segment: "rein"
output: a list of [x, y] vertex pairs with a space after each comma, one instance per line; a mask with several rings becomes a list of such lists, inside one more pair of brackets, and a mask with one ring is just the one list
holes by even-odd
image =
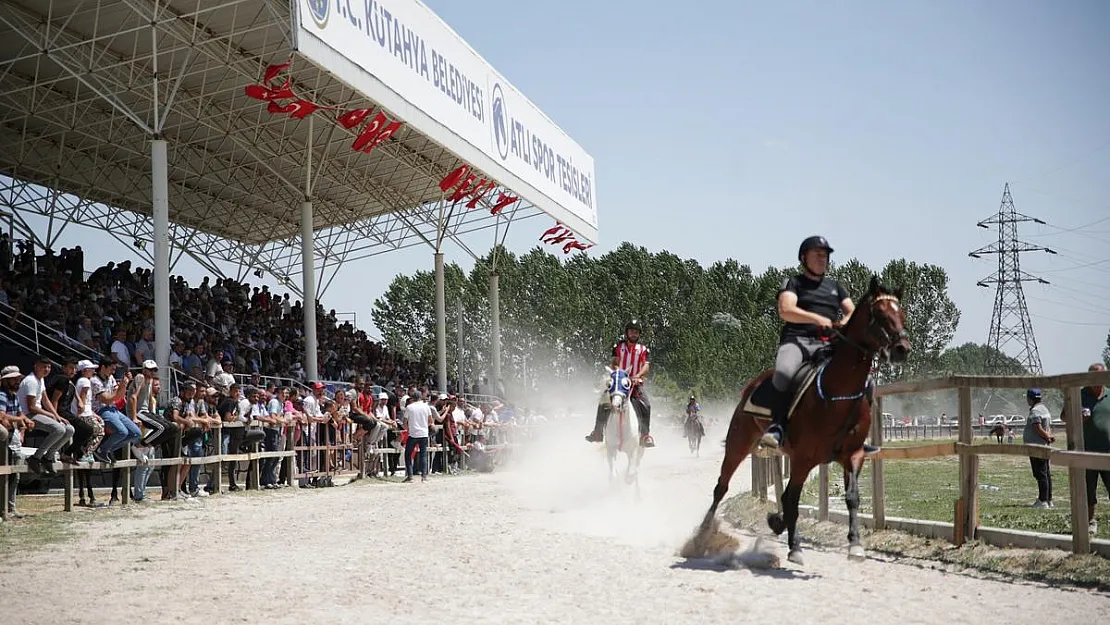
[[[820, 366], [815, 381], [817, 394], [823, 401], [855, 401], [864, 397], [867, 392], [868, 385], [866, 380], [860, 393], [848, 395], [832, 396], [826, 396], [823, 387], [823, 376], [830, 361], [827, 361]], [[869, 349], [849, 337], [840, 329], [832, 328], [833, 335], [866, 356], [874, 357], [875, 350]], [[899, 299], [891, 295], [883, 294], [873, 297], [868, 301], [869, 323], [869, 328], [876, 326], [876, 318], [873, 312], [874, 306], [880, 301], [893, 301], [897, 303]]]

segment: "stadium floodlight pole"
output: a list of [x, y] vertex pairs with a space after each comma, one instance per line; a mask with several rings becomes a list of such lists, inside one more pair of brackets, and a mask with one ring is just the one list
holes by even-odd
[[[490, 370], [491, 376], [489, 382], [495, 389], [501, 377], [501, 346], [499, 294], [499, 274], [495, 268], [489, 275], [489, 292], [491, 327], [490, 348], [491, 365]], [[490, 394], [486, 388], [481, 390], [486, 393]]]
[[313, 117], [309, 116], [308, 138], [306, 142], [305, 200], [301, 203], [301, 237], [304, 343], [305, 355], [304, 369], [307, 379], [315, 381], [318, 377], [316, 319], [316, 290], [314, 262], [314, 222], [312, 196], [312, 144], [313, 130], [312, 125]]
[[[156, 23], [152, 23], [151, 30], [152, 68], [153, 72], [152, 89], [153, 116], [151, 121], [153, 129], [151, 147], [152, 204], [153, 264], [155, 319], [155, 360], [160, 370], [166, 372], [169, 366], [171, 343], [169, 253], [170, 248], [169, 229], [169, 176], [167, 143], [162, 132], [166, 116], [176, 91], [176, 85], [171, 91], [166, 101], [164, 110], [160, 110], [158, 54], [158, 35]], [[167, 398], [171, 392], [168, 376], [164, 385], [159, 400]]]
[[437, 356], [437, 382], [441, 393], [447, 393], [446, 325], [445, 312], [444, 256], [438, 248], [434, 255], [435, 265], [435, 302], [436, 324]]
[[[155, 359], [161, 371], [165, 371], [169, 365], [171, 341], [170, 319], [169, 240], [169, 197], [167, 143], [165, 139], [157, 136], [152, 142], [152, 201], [154, 252], [154, 269], [153, 274], [155, 302]], [[164, 384], [164, 393], [170, 393], [169, 384]]]

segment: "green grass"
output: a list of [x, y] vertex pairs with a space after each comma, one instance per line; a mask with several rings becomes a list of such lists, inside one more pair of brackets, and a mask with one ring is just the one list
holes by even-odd
[[[1002, 549], [972, 541], [958, 548], [943, 540], [930, 539], [890, 530], [875, 532], [861, 526], [862, 538], [866, 549], [873, 554], [881, 554], [906, 563], [930, 566], [931, 562], [943, 563], [944, 570], [949, 571], [951, 566], [959, 567], [964, 573], [979, 572], [1010, 579], [1019, 579], [1046, 582], [1055, 586], [1066, 584], [1110, 591], [1110, 560], [1094, 554], [1076, 555], [1062, 550]], [[726, 499], [721, 508], [723, 518], [735, 526], [767, 535], [766, 514], [778, 510], [773, 502], [761, 503], [747, 493]], [[820, 522], [809, 519], [799, 519], [799, 529], [804, 541], [831, 549], [846, 549], [846, 526], [832, 522]]]
[[[1070, 489], [1067, 469], [1062, 467], [1052, 467], [1054, 509], [1034, 509], [1029, 506], [1037, 499], [1037, 487], [1027, 458], [1010, 456], [981, 456], [979, 471], [979, 499], [980, 525], [1001, 528], [1070, 535]], [[884, 460], [886, 516], [953, 522], [955, 501], [958, 497], [959, 462], [956, 456], [942, 458], [915, 460]], [[830, 508], [843, 508], [842, 469], [830, 465]], [[1099, 523], [1097, 538], [1110, 538], [1110, 502], [1105, 501], [1105, 492], [1100, 490], [1100, 503], [1095, 509]], [[866, 462], [861, 477], [861, 511], [870, 513], [872, 509], [871, 464]], [[803, 491], [802, 504], [817, 505], [818, 485], [816, 480], [810, 480]], [[934, 443], [939, 441], [894, 441], [886, 447], [902, 447]], [[1066, 448], [1061, 436], [1053, 447]]]

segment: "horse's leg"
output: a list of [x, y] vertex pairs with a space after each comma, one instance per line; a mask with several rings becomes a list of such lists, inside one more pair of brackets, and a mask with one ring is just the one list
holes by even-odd
[[860, 449], [853, 453], [848, 462], [843, 465], [845, 470], [845, 499], [849, 517], [849, 528], [848, 535], [849, 547], [848, 556], [850, 560], [864, 560], [866, 556], [865, 551], [859, 540], [859, 527], [858, 510], [860, 505], [859, 484], [859, 475], [863, 464], [864, 452]]
[[791, 475], [782, 497], [782, 512], [776, 512], [768, 515], [768, 525], [777, 536], [784, 530], [788, 532], [788, 545], [789, 549], [788, 560], [799, 565], [803, 564], [802, 550], [800, 546], [800, 536], [797, 531], [800, 495], [812, 466], [801, 467], [797, 461], [791, 460]]
[[702, 526], [707, 527], [711, 524], [717, 508], [727, 493], [730, 481], [738, 467], [747, 456], [761, 434], [761, 428], [757, 425], [752, 417], [740, 412], [739, 407], [734, 415], [725, 442], [725, 455], [721, 466], [719, 478], [713, 492], [713, 501], [703, 520]]

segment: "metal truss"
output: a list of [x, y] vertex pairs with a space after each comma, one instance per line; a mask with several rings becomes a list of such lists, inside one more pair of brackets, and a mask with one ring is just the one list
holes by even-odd
[[[217, 275], [226, 275], [219, 261], [233, 265], [237, 279], [260, 269], [300, 294], [300, 203], [308, 196], [313, 203], [318, 298], [343, 263], [418, 244], [453, 240], [475, 258], [462, 236], [493, 228], [495, 242], [511, 222], [543, 214], [522, 200], [508, 215], [490, 216], [488, 201], [473, 210], [446, 207], [437, 181], [461, 163], [454, 155], [407, 126], [368, 155], [350, 150], [355, 133], [314, 115], [303, 120], [267, 113], [265, 105], [244, 95], [243, 87], [258, 80], [265, 67], [290, 56], [290, 2], [283, 0], [0, 0], [0, 203], [9, 207], [27, 237], [49, 247], [69, 222], [102, 230], [147, 257], [152, 246], [150, 140], [158, 136], [169, 144], [171, 264], [186, 254]], [[323, 106], [381, 108], [303, 59], [293, 64], [291, 77], [297, 93]], [[46, 216], [49, 225], [44, 237], [31, 231], [22, 215]]]
[[[328, 228], [314, 233], [314, 254], [317, 277], [317, 299], [322, 298], [343, 264], [398, 250], [434, 242], [438, 238], [451, 239], [475, 259], [479, 258], [466, 241], [479, 232], [492, 232], [492, 245], [502, 243], [510, 224], [545, 214], [531, 205], [520, 202], [504, 214], [493, 216], [479, 209], [467, 210], [460, 202], [454, 215], [443, 203], [422, 206], [373, 217], [350, 225]], [[153, 265], [153, 222], [148, 216], [81, 199], [57, 190], [0, 176], [0, 206], [10, 211], [14, 230], [40, 247], [56, 249], [60, 236], [69, 223], [102, 231]], [[243, 280], [254, 271], [266, 272], [299, 297], [304, 297], [301, 286], [301, 244], [299, 236], [260, 244], [250, 244], [228, 240], [214, 234], [170, 223], [171, 272], [185, 255], [215, 275]], [[32, 227], [26, 218], [31, 215], [49, 220], [46, 234]], [[386, 243], [368, 239], [371, 232], [384, 233]], [[441, 211], [446, 211], [445, 219], [440, 218]]]

